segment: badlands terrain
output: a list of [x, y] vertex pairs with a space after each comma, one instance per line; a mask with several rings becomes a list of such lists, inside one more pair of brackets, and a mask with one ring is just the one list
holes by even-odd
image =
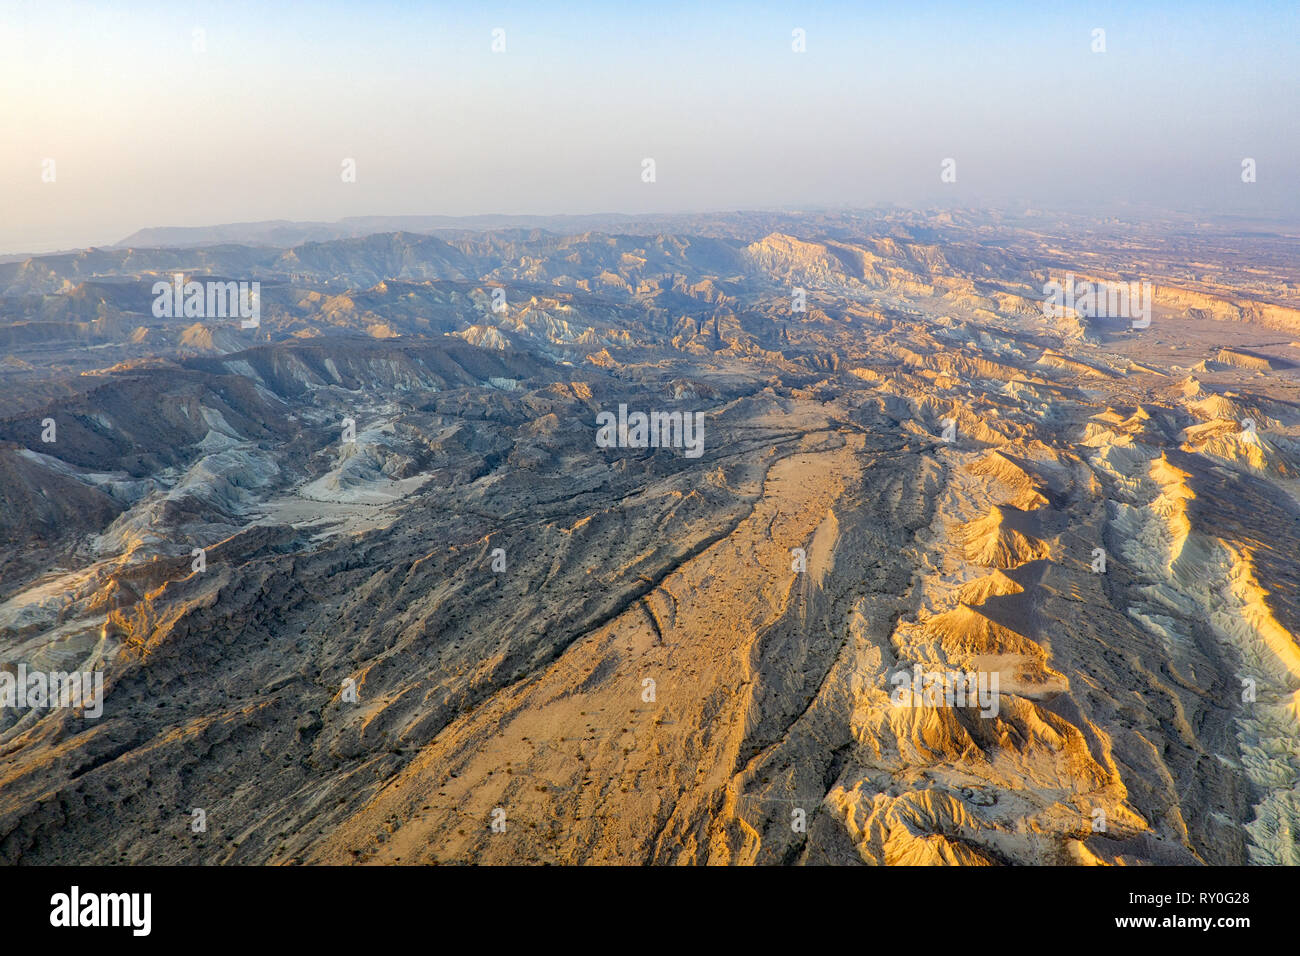
[[[1300, 864], [1300, 574], [1300, 266], [1295, 235], [1255, 223], [880, 211], [520, 221], [367, 221], [147, 231], [119, 246], [0, 261], [0, 657], [4, 670], [103, 671], [102, 716], [71, 708], [0, 708], [0, 863]], [[153, 286], [179, 272], [188, 280], [260, 281], [260, 325], [223, 317], [156, 317]], [[598, 445], [597, 415], [630, 411], [703, 414], [703, 451]], [[1043, 309], [1046, 283], [1151, 282], [1150, 322]], [[920, 671], [995, 677], [995, 712], [898, 690], [892, 676]]]

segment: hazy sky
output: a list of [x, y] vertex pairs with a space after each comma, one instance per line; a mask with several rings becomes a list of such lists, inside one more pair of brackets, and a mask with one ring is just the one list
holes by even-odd
[[[877, 203], [977, 205], [1011, 199], [1041, 204], [1146, 201], [1184, 210], [1297, 215], [1300, 202], [1300, 3], [1128, 3], [848, 3], [844, 4], [530, 3], [66, 2], [0, 2], [0, 253], [112, 243], [141, 227], [376, 214], [653, 212]], [[1258, 182], [1241, 183], [1242, 158], [1256, 159]], [[940, 182], [943, 159], [956, 159], [957, 182]], [[356, 160], [356, 183], [340, 180], [343, 159]], [[792, 52], [793, 29], [806, 30], [806, 53]], [[656, 183], [641, 182], [645, 157], [656, 161]], [[1105, 29], [1105, 53], [1092, 53], [1093, 28]], [[505, 30], [505, 52], [491, 51], [495, 28]], [[55, 182], [41, 181], [46, 159], [54, 159]]]

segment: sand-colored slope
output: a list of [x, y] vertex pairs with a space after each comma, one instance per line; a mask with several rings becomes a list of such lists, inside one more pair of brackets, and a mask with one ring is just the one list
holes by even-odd
[[[630, 861], [689, 862], [707, 854], [709, 813], [730, 776], [750, 719], [751, 654], [757, 634], [783, 615], [798, 578], [791, 569], [790, 547], [809, 547], [809, 575], [816, 577], [833, 547], [832, 512], [837, 495], [859, 475], [859, 437], [838, 448], [795, 453], [772, 465], [755, 511], [730, 536], [670, 574], [647, 599], [570, 647], [550, 668], [506, 690], [446, 728], [407, 769], [311, 855], [320, 862], [426, 862], [437, 860], [596, 862]], [[490, 830], [495, 808], [505, 811], [505, 832]]]

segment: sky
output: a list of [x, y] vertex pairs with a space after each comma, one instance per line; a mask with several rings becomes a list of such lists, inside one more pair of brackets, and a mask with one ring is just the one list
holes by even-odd
[[[1300, 3], [818, 3], [520, 3], [76, 2], [0, 0], [0, 254], [114, 243], [140, 228], [278, 219], [333, 220], [350, 215], [632, 213], [871, 206], [974, 207], [1012, 203], [1106, 209], [1116, 203], [1147, 203], [1187, 213], [1292, 219], [1300, 213]], [[1255, 160], [1256, 182], [1242, 183], [1244, 158]], [[355, 161], [355, 182], [343, 181], [344, 160]], [[654, 182], [642, 180], [645, 159], [654, 159]], [[804, 30], [805, 51], [794, 51], [794, 30]], [[504, 51], [493, 51], [494, 30], [504, 31]], [[1097, 29], [1104, 30], [1105, 52], [1093, 52]], [[948, 158], [956, 180], [941, 180]]]

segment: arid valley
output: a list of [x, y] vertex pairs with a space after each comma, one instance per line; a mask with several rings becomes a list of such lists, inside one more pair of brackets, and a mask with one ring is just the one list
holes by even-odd
[[[1300, 574], [1300, 268], [1295, 235], [1245, 222], [879, 210], [447, 222], [406, 219], [147, 231], [115, 246], [0, 260], [0, 660], [5, 671], [102, 673], [101, 711], [38, 706], [0, 708], [0, 863], [1294, 864], [1300, 861]], [[160, 309], [168, 285], [258, 281], [255, 324], [182, 296]], [[1049, 303], [1045, 288], [1063, 283], [1135, 292], [1123, 313]], [[653, 445], [620, 424], [616, 442], [598, 442], [598, 417], [624, 407], [663, 425]], [[968, 675], [988, 694], [957, 702], [928, 676]], [[687, 454], [676, 423], [697, 421], [698, 454]]]

